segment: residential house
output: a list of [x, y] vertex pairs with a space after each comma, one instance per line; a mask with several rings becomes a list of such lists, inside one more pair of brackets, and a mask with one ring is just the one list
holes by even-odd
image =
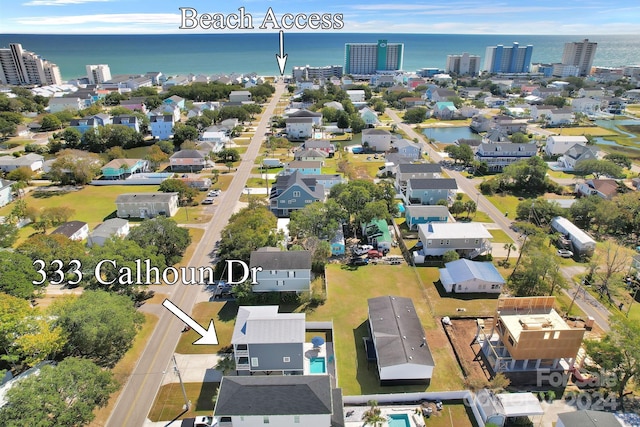
[[360, 116], [367, 126], [375, 126], [380, 124], [380, 122], [378, 118], [377, 112], [367, 107], [365, 107], [359, 110], [359, 114]]
[[558, 419], [555, 425], [557, 427], [622, 427], [624, 426], [616, 416], [614, 413], [587, 409], [586, 409], [562, 413], [557, 414]]
[[346, 90], [346, 93], [348, 97], [354, 105], [359, 104], [366, 103], [365, 92], [364, 90]]
[[530, 109], [531, 117], [533, 121], [538, 122], [545, 122], [551, 111], [557, 109], [557, 108], [553, 106], [539, 105], [532, 105]]
[[384, 219], [375, 219], [362, 225], [362, 234], [368, 243], [380, 251], [389, 251], [393, 245], [393, 241], [387, 223]]
[[457, 252], [462, 256], [472, 259], [478, 256], [491, 251], [491, 245], [490, 240], [492, 237], [491, 233], [480, 223], [437, 223], [420, 224], [418, 226], [418, 234], [423, 246], [422, 251], [424, 255], [431, 256], [441, 256], [445, 253], [452, 250]]
[[475, 116], [480, 113], [480, 109], [470, 106], [466, 105], [468, 106], [463, 106], [456, 112], [462, 117], [467, 118], [471, 118]]
[[341, 427], [345, 426], [341, 390], [332, 388], [330, 377], [326, 375], [291, 375], [287, 376], [259, 376], [239, 377], [225, 376], [221, 381], [214, 409], [214, 424], [219, 427], [261, 426], [267, 424], [277, 426], [290, 426], [303, 425], [307, 427]]
[[198, 150], [190, 149], [181, 150], [173, 154], [170, 158], [170, 170], [194, 171], [201, 170], [206, 166], [206, 154]]
[[492, 321], [479, 321], [476, 341], [480, 344], [482, 352], [493, 375], [502, 373], [511, 379], [511, 385], [535, 384], [544, 387], [544, 378], [554, 378], [553, 371], [567, 376], [572, 369], [585, 333], [585, 328], [573, 328], [554, 310], [555, 296], [539, 296], [537, 297], [499, 298], [497, 308]]
[[299, 150], [294, 153], [294, 160], [299, 161], [321, 161], [324, 165], [324, 161], [327, 157], [327, 154], [321, 151], [313, 149], [308, 150], [302, 149], [304, 150]]
[[439, 201], [444, 200], [449, 204], [453, 201], [458, 187], [455, 179], [445, 178], [409, 178], [407, 184], [405, 198], [405, 203], [410, 204], [433, 205], [438, 204]]
[[417, 230], [419, 224], [424, 224], [434, 222], [448, 222], [450, 215], [447, 207], [440, 205], [409, 205], [405, 207], [405, 212], [406, 225], [411, 230]]
[[320, 126], [322, 125], [322, 113], [317, 112], [313, 112], [306, 109], [301, 109], [293, 112], [289, 112], [285, 114], [286, 118], [311, 118], [313, 125]]
[[544, 150], [545, 154], [549, 156], [563, 155], [572, 147], [577, 144], [582, 146], [586, 146], [587, 142], [586, 137], [582, 136], [569, 136], [553, 135], [547, 137], [546, 146], [545, 144]]
[[51, 114], [63, 111], [78, 111], [85, 108], [84, 101], [77, 97], [54, 97], [49, 100], [48, 107]]
[[446, 292], [465, 293], [501, 293], [505, 280], [492, 262], [478, 262], [465, 259], [459, 259], [454, 261], [446, 263], [444, 268], [439, 269], [440, 273], [440, 281]]
[[391, 151], [396, 152], [400, 155], [413, 160], [417, 160], [421, 159], [422, 155], [422, 144], [413, 142], [405, 139], [395, 139], [395, 138], [391, 140]]
[[212, 151], [218, 151], [223, 148], [225, 144], [229, 143], [231, 141], [230, 136], [231, 132], [229, 129], [219, 126], [210, 126], [205, 129], [199, 137], [199, 141], [206, 142], [215, 143], [218, 149]]
[[178, 209], [178, 192], [167, 193], [155, 192], [153, 193], [125, 193], [121, 194], [116, 198], [117, 214], [118, 218], [152, 218], [161, 215], [171, 217], [177, 213]]
[[278, 373], [282, 375], [304, 375], [305, 313], [278, 313], [278, 305], [270, 306], [239, 306], [231, 341], [236, 365], [236, 371], [239, 376], [252, 375], [258, 373]]
[[304, 139], [312, 137], [314, 128], [316, 126], [312, 117], [290, 117], [285, 120], [286, 126], [286, 132], [289, 139]]
[[490, 129], [492, 125], [492, 120], [487, 117], [478, 113], [477, 115], [473, 116], [470, 126], [471, 130], [477, 133], [486, 132]]
[[175, 95], [172, 96], [167, 98], [163, 100], [163, 103], [167, 105], [176, 106], [181, 110], [185, 110], [185, 99], [179, 96]]
[[362, 145], [368, 148], [373, 151], [384, 152], [389, 151], [391, 147], [391, 143], [392, 135], [389, 131], [381, 129], [364, 129], [362, 132]]
[[41, 170], [43, 166], [44, 162], [44, 156], [34, 153], [30, 153], [19, 157], [9, 156], [0, 156], [0, 169], [4, 172], [9, 172], [13, 170], [24, 166], [29, 168], [35, 172]]
[[328, 140], [316, 139], [309, 139], [304, 142], [303, 148], [307, 150], [317, 150], [325, 153], [330, 158], [334, 157], [335, 151], [335, 145]]
[[590, 98], [576, 98], [571, 101], [571, 108], [574, 113], [581, 113], [589, 115], [598, 113], [601, 109], [601, 101], [596, 99]]
[[322, 167], [322, 162], [318, 161], [292, 161], [285, 165], [283, 171], [284, 174], [289, 174], [298, 171], [304, 175], [320, 175]]
[[307, 205], [317, 201], [325, 201], [325, 188], [312, 176], [303, 174], [298, 171], [294, 171], [293, 173], [285, 175], [278, 175], [271, 189], [269, 197], [270, 207], [271, 211], [278, 217], [288, 217], [292, 211], [302, 209]]
[[602, 97], [603, 97], [604, 93], [603, 89], [600, 87], [583, 87], [578, 90], [578, 97], [583, 98], [589, 98], [598, 99]]
[[455, 139], [454, 144], [459, 145], [457, 146], [465, 145], [469, 146], [472, 150], [474, 154], [476, 153], [482, 141], [481, 139], [469, 138], [460, 138], [456, 140]]
[[483, 99], [482, 100], [485, 105], [489, 108], [498, 108], [503, 106], [507, 104], [507, 99], [498, 97], [490, 96], [488, 96]]
[[596, 242], [590, 235], [567, 219], [561, 216], [557, 216], [552, 219], [550, 226], [553, 231], [562, 234], [563, 242], [568, 241], [568, 246], [573, 252], [576, 257], [589, 257], [593, 255], [596, 247]]
[[327, 107], [335, 109], [339, 111], [344, 111], [344, 107], [343, 106], [340, 102], [334, 101], [330, 101], [323, 104], [324, 107]]
[[181, 121], [181, 117], [182, 111], [179, 106], [175, 104], [170, 104], [164, 103], [152, 112], [147, 115], [150, 117], [153, 115], [163, 115], [167, 114], [171, 115], [174, 123], [177, 123]]
[[486, 162], [490, 171], [501, 171], [504, 167], [521, 160], [529, 159], [537, 154], [537, 144], [494, 143], [482, 143], [478, 148], [475, 157], [479, 162]]
[[488, 130], [483, 138], [484, 142], [494, 143], [503, 142], [510, 142], [509, 134], [507, 129], [499, 126], [495, 126]]
[[459, 96], [466, 99], [474, 99], [479, 95], [483, 93], [487, 93], [482, 88], [478, 87], [460, 87], [459, 90]]
[[339, 226], [334, 237], [330, 240], [331, 250], [331, 256], [337, 256], [344, 255], [346, 251], [345, 239], [343, 230], [343, 226]]
[[403, 163], [398, 164], [396, 168], [396, 178], [395, 185], [397, 190], [403, 193], [405, 192], [407, 185], [407, 181], [410, 179], [432, 179], [441, 177], [442, 167], [437, 163]]
[[101, 168], [102, 174], [105, 179], [114, 179], [118, 180], [123, 179], [133, 174], [149, 171], [149, 161], [142, 159], [129, 159], [121, 158], [119, 159], [113, 159]]
[[601, 100], [601, 111], [611, 114], [618, 115], [624, 114], [626, 106], [626, 101], [621, 98], [617, 97], [606, 97]]
[[558, 158], [558, 162], [563, 166], [564, 170], [571, 171], [575, 170], [577, 164], [582, 161], [587, 160], [593, 160], [597, 159], [597, 150], [598, 149], [579, 144], [575, 144], [565, 152], [562, 156]]
[[440, 88], [438, 87], [433, 90], [427, 89], [427, 95], [430, 101], [435, 102], [446, 102], [450, 100], [450, 98], [458, 96], [456, 92], [452, 90]]
[[131, 111], [139, 111], [146, 115], [147, 109], [145, 102], [145, 97], [132, 97], [132, 98], [120, 101], [119, 106], [127, 109]]
[[426, 100], [420, 97], [406, 97], [401, 99], [401, 102], [404, 103], [405, 107], [408, 108], [416, 107], [421, 106], [425, 106], [427, 102], [426, 101]]
[[112, 120], [110, 116], [106, 114], [99, 114], [94, 116], [77, 119], [71, 119], [69, 127], [72, 127], [78, 130], [83, 134], [88, 130], [97, 128], [112, 123]]
[[296, 251], [283, 251], [279, 248], [271, 247], [264, 247], [250, 253], [250, 268], [257, 267], [261, 267], [262, 271], [257, 271], [256, 276], [257, 284], [252, 285], [252, 292], [306, 292], [310, 291], [311, 278], [311, 252], [306, 250]]
[[546, 123], [549, 125], [554, 126], [570, 124], [574, 122], [574, 114], [571, 108], [562, 108], [560, 109], [553, 109], [548, 112], [546, 119]]
[[235, 90], [237, 91], [231, 91], [229, 95], [229, 101], [232, 102], [238, 102], [242, 103], [251, 102], [252, 100], [252, 96], [250, 91], [241, 91]]
[[126, 126], [133, 129], [137, 132], [141, 131], [140, 130], [138, 118], [135, 116], [114, 116], [113, 119], [112, 123], [115, 125], [121, 125]]
[[534, 89], [531, 93], [534, 96], [544, 99], [551, 97], [559, 97], [562, 93], [562, 89], [555, 87], [548, 86], [550, 87], [539, 87]]
[[619, 194], [620, 185], [615, 179], [589, 179], [581, 183], [576, 184], [576, 192], [578, 196], [585, 196], [596, 195], [606, 200], [610, 200]]
[[12, 185], [16, 182], [7, 180], [0, 178], [0, 207], [4, 206], [13, 201], [13, 194]]
[[495, 393], [494, 391], [484, 388], [475, 391], [475, 405], [484, 424], [496, 427], [504, 427], [508, 419], [525, 418], [543, 415], [545, 412], [542, 407], [537, 394], [524, 392], [508, 393]]
[[640, 178], [632, 178], [631, 183], [634, 189], [636, 190], [640, 190]]
[[153, 115], [149, 117], [150, 123], [150, 127], [151, 135], [155, 138], [159, 140], [168, 140], [172, 137], [173, 133], [174, 120], [174, 116], [170, 114], [164, 114], [160, 115]]
[[452, 102], [446, 101], [441, 101], [436, 103], [433, 109], [433, 115], [437, 118], [443, 120], [449, 120], [453, 119], [456, 115], [457, 109]]
[[87, 222], [77, 221], [70, 221], [61, 225], [50, 234], [61, 234], [67, 237], [71, 240], [77, 241], [81, 241], [87, 238], [89, 233], [89, 228]]
[[432, 377], [435, 365], [421, 321], [410, 298], [395, 296], [383, 296], [368, 299], [368, 319], [371, 338], [368, 344], [372, 344], [380, 385], [390, 385], [412, 383], [429, 383]]
[[520, 132], [521, 133], [526, 133], [527, 123], [527, 119], [516, 119], [507, 115], [497, 115], [492, 118], [492, 128], [499, 128], [505, 131], [509, 135]]
[[111, 218], [96, 226], [92, 232], [88, 236], [87, 246], [91, 247], [95, 245], [99, 246], [103, 246], [107, 240], [115, 237], [120, 238], [124, 238], [129, 234], [130, 228], [128, 220], [120, 218]]

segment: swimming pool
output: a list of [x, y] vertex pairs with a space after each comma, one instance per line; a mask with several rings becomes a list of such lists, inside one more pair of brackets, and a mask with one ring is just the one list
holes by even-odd
[[390, 414], [388, 419], [388, 423], [389, 427], [411, 427], [411, 423], [410, 423], [408, 414]]
[[326, 361], [325, 357], [314, 357], [310, 359], [310, 373], [313, 374], [322, 374], [326, 373]]

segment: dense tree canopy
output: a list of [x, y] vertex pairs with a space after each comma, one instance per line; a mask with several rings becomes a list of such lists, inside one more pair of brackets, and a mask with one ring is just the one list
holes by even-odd
[[427, 109], [423, 107], [414, 107], [407, 110], [404, 115], [404, 120], [408, 123], [420, 123], [426, 119]]
[[56, 160], [52, 163], [49, 175], [53, 181], [65, 184], [69, 184], [73, 183], [81, 185], [87, 184], [100, 174], [103, 161], [99, 155], [79, 150], [66, 149], [59, 152], [56, 157]]
[[308, 205], [303, 209], [292, 212], [289, 225], [289, 230], [292, 237], [303, 239], [314, 236], [320, 239], [326, 239], [330, 240], [334, 238], [337, 230], [339, 230], [343, 223], [347, 218], [345, 210], [337, 203], [335, 199], [328, 199], [326, 203], [320, 202], [315, 202]]
[[0, 424], [7, 427], [37, 426], [42, 427], [79, 427], [87, 424], [95, 417], [93, 410], [97, 407], [101, 407], [107, 404], [110, 394], [118, 388], [111, 372], [103, 370], [89, 360], [69, 358], [61, 362], [56, 366], [45, 366], [41, 368], [39, 375], [33, 375], [21, 381], [9, 390], [7, 394], [7, 404], [0, 409]]
[[185, 251], [191, 242], [191, 237], [187, 229], [179, 227], [175, 221], [169, 218], [160, 216], [155, 218], [144, 220], [139, 226], [132, 229], [127, 238], [134, 241], [143, 248], [150, 247], [154, 247], [157, 255], [163, 255], [168, 265], [172, 265], [180, 261]]
[[33, 281], [38, 281], [40, 278], [32, 264], [32, 260], [28, 256], [15, 252], [0, 251], [0, 291], [13, 296], [21, 298], [28, 299], [33, 296], [34, 286]]
[[575, 173], [581, 176], [593, 175], [595, 178], [599, 178], [604, 175], [614, 178], [619, 178], [623, 177], [622, 168], [617, 164], [610, 160], [600, 160], [594, 159], [592, 160], [584, 160], [577, 163], [574, 169]]

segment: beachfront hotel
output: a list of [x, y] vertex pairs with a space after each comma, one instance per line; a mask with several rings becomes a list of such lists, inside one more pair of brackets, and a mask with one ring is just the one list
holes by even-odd
[[110, 81], [112, 78], [109, 65], [105, 64], [98, 64], [96, 65], [86, 65], [87, 78], [88, 78], [90, 84], [101, 84], [105, 82]]
[[55, 64], [43, 59], [35, 53], [23, 50], [22, 45], [18, 43], [11, 43], [8, 48], [0, 48], [0, 83], [10, 85], [49, 85], [62, 84], [62, 80], [59, 67]]
[[372, 75], [378, 72], [398, 71], [402, 69], [403, 63], [404, 44], [400, 43], [387, 43], [387, 40], [378, 40], [378, 43], [345, 43], [345, 60], [344, 73], [355, 75]]
[[573, 42], [565, 43], [562, 60], [562, 65], [578, 66], [578, 76], [587, 76], [590, 74], [597, 46], [597, 42], [590, 42], [587, 38], [580, 42]]
[[460, 55], [448, 55], [447, 58], [445, 71], [448, 73], [454, 73], [458, 75], [478, 75], [480, 70], [480, 56], [476, 55], [471, 55], [466, 52]]
[[483, 71], [491, 73], [528, 73], [530, 69], [533, 45], [521, 46], [515, 41], [511, 47], [506, 47], [502, 45], [492, 46], [487, 47], [486, 51], [485, 60]]

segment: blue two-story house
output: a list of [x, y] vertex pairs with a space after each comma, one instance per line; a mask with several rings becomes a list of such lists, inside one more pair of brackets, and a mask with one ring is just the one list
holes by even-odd
[[278, 175], [271, 189], [269, 197], [270, 205], [270, 210], [278, 217], [289, 217], [292, 211], [301, 209], [310, 204], [317, 201], [325, 201], [325, 187], [317, 181], [314, 175], [305, 175], [296, 170], [292, 173], [287, 175]]
[[162, 140], [169, 140], [173, 133], [174, 119], [173, 115], [169, 114], [163, 114], [161, 115], [153, 115], [149, 117], [150, 123], [150, 127], [151, 135], [155, 138]]
[[93, 129], [113, 123], [110, 115], [104, 114], [99, 114], [93, 116], [77, 119], [70, 119], [70, 126], [78, 130], [83, 134], [89, 129]]
[[410, 205], [412, 204], [425, 205], [436, 205], [440, 200], [444, 200], [448, 203], [452, 201], [458, 188], [455, 179], [443, 178], [421, 178], [419, 179], [408, 179], [407, 184], [405, 202]]
[[284, 166], [283, 173], [288, 174], [298, 171], [305, 175], [321, 175], [322, 163], [321, 161], [292, 161]]
[[138, 118], [135, 116], [117, 116], [113, 118], [113, 124], [116, 125], [123, 125], [131, 128], [138, 132], [140, 131]]
[[252, 292], [306, 292], [310, 291], [311, 279], [311, 252], [306, 250], [296, 251], [283, 251], [275, 247], [264, 247], [250, 253], [250, 267], [261, 267], [261, 271], [256, 272], [256, 280], [257, 284], [252, 285]]
[[419, 224], [423, 224], [435, 222], [447, 222], [449, 219], [449, 212], [447, 206], [437, 205], [410, 205], [405, 207], [405, 212], [406, 224], [410, 230], [417, 230]]
[[237, 374], [242, 377], [258, 373], [276, 372], [285, 375], [302, 375], [304, 367], [305, 315], [301, 313], [278, 313], [278, 306], [239, 306], [231, 342], [233, 346]]

